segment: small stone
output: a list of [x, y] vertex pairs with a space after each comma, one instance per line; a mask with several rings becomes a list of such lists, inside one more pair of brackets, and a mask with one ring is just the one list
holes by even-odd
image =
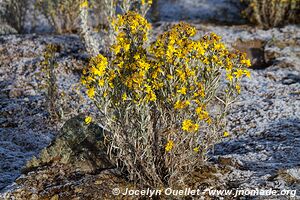
[[39, 198], [40, 197], [36, 194], [32, 194], [30, 200], [38, 200]]
[[239, 169], [243, 168], [243, 163], [239, 160], [235, 158], [231, 157], [220, 156], [219, 158], [218, 156], [218, 163], [223, 164], [221, 165], [236, 167], [234, 168]]
[[10, 90], [9, 93], [9, 97], [12, 98], [17, 98], [23, 95], [23, 90], [18, 88], [14, 88]]
[[24, 93], [25, 96], [36, 96], [36, 91], [32, 89], [28, 90], [27, 89]]
[[55, 196], [52, 196], [50, 200], [59, 200], [59, 196], [57, 195], [53, 195]]

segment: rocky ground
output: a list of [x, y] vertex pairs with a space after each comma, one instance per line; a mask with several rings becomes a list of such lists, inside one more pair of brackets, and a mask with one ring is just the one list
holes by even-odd
[[[110, 195], [110, 189], [117, 186], [126, 184], [124, 180], [116, 175], [109, 169], [99, 172], [87, 173], [83, 170], [76, 171], [65, 165], [57, 163], [50, 168], [42, 165], [34, 171], [26, 172], [13, 184], [14, 180], [20, 175], [20, 170], [30, 158], [50, 143], [66, 120], [82, 112], [87, 113], [94, 108], [72, 89], [77, 86], [82, 68], [87, 58], [83, 45], [77, 36], [27, 35], [0, 36], [0, 162], [0, 189], [2, 193], [2, 198], [12, 195], [21, 199], [59, 199], [68, 199], [76, 197], [87, 199]], [[220, 165], [223, 170], [222, 181], [226, 189], [235, 188], [259, 188], [296, 189], [300, 199], [300, 48], [300, 28], [296, 26], [289, 26], [279, 29], [273, 29], [266, 31], [246, 26], [222, 26], [194, 23], [200, 33], [204, 33], [213, 31], [221, 35], [227, 44], [245, 51], [254, 59], [255, 69], [251, 69], [252, 79], [244, 79], [242, 93], [231, 112], [229, 118], [229, 130], [233, 137], [217, 145], [214, 150], [211, 161], [219, 166], [214, 169], [208, 169], [217, 175]], [[39, 88], [40, 80], [36, 73], [40, 70], [40, 63], [45, 46], [50, 43], [59, 44], [62, 48], [58, 56], [59, 64], [57, 68], [60, 91], [66, 92], [61, 99], [67, 98], [61, 103], [63, 116], [59, 123], [49, 121], [45, 106], [45, 90]], [[154, 25], [154, 33], [159, 33], [172, 23], [161, 22]], [[280, 199], [287, 199], [290, 197], [280, 197]]]

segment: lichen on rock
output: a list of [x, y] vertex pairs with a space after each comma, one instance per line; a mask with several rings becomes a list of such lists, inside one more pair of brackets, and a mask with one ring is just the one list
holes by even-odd
[[31, 171], [31, 170], [40, 166], [49, 165], [52, 163], [58, 163], [68, 165], [79, 170], [79, 171], [90, 172], [100, 169], [110, 168], [112, 165], [109, 161], [106, 152], [106, 147], [104, 139], [104, 129], [94, 123], [86, 124], [84, 121], [85, 116], [81, 114], [67, 121], [61, 129], [59, 134], [57, 138], [47, 147], [42, 150], [38, 158], [34, 157], [26, 163], [26, 167], [22, 170], [25, 172]]

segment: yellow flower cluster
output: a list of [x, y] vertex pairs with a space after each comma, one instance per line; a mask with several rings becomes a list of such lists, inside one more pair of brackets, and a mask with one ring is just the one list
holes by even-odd
[[89, 5], [88, 0], [85, 0], [80, 3], [80, 8], [88, 8]]
[[147, 22], [148, 21], [139, 14], [131, 11], [129, 11], [129, 12], [123, 15], [118, 15], [116, 19], [112, 21], [112, 25], [114, 26], [115, 31], [119, 32], [119, 39], [121, 38], [129, 40], [129, 38], [125, 36], [129, 36], [129, 32], [132, 37], [142, 37], [138, 39], [143, 39], [143, 41], [146, 41], [148, 32], [151, 27], [151, 24]]
[[184, 120], [182, 124], [182, 130], [189, 132], [195, 132], [199, 129], [199, 125], [192, 122], [194, 121], [190, 120]]
[[[195, 27], [182, 22], [173, 27], [168, 31], [159, 36], [157, 40], [151, 45], [149, 51], [156, 59], [153, 72], [151, 77], [154, 83], [158, 83], [162, 86], [173, 85], [168, 91], [170, 96], [166, 99], [174, 99], [173, 105], [175, 110], [193, 110], [196, 114], [198, 123], [202, 120], [209, 124], [213, 121], [206, 109], [205, 101], [208, 95], [205, 86], [207, 83], [207, 77], [224, 69], [228, 81], [233, 85], [237, 93], [240, 93], [240, 88], [238, 81], [244, 76], [250, 77], [250, 72], [245, 68], [251, 65], [250, 60], [243, 54], [238, 52], [234, 53], [230, 52], [221, 41], [221, 37], [214, 33], [205, 36], [198, 40], [191, 39], [196, 33]], [[193, 123], [189, 120], [185, 120], [182, 125], [182, 130], [189, 132], [195, 132], [198, 128], [199, 124]]]
[[141, 0], [141, 4], [143, 5], [148, 4], [148, 5], [152, 5], [153, 1], [152, 3], [152, 0]]
[[166, 145], [165, 148], [166, 153], [167, 152], [171, 151], [174, 145], [174, 142], [171, 140], [169, 140]]
[[[81, 81], [82, 81], [82, 84], [87, 86], [88, 90], [87, 89], [87, 94], [90, 98], [94, 98], [95, 94], [95, 88], [97, 85], [102, 86], [104, 86], [104, 76], [106, 72], [106, 67], [107, 69], [108, 63], [107, 58], [100, 54], [91, 59], [88, 67], [88, 71], [84, 70], [83, 69], [83, 74], [84, 76]], [[96, 82], [98, 84], [93, 84]]]
[[[144, 47], [145, 43], [148, 39], [148, 32], [151, 27], [149, 23], [139, 14], [132, 12], [128, 12], [127, 14], [118, 16], [116, 20], [113, 21], [113, 25], [117, 33], [116, 42], [111, 46], [113, 56], [108, 65], [107, 58], [102, 55], [98, 55], [97, 57], [91, 59], [88, 69], [88, 72], [84, 72], [84, 76], [82, 80], [83, 84], [87, 85], [88, 89], [87, 93], [92, 99], [95, 95], [95, 87], [101, 87], [105, 88], [102, 92], [104, 96], [110, 95], [114, 96], [114, 99], [122, 99], [123, 101], [131, 99], [135, 102], [145, 101], [147, 102], [156, 100], [156, 96], [150, 83], [147, 79], [147, 75], [150, 69], [151, 63], [147, 56], [147, 52]], [[114, 90], [115, 85], [122, 86], [122, 93], [116, 92], [117, 89]]]
[[91, 123], [92, 121], [92, 117], [91, 116], [87, 116], [85, 119], [85, 122], [87, 125]]

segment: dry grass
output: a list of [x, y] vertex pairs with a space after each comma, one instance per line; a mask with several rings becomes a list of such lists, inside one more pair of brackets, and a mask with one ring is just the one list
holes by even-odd
[[0, 2], [0, 21], [7, 24], [13, 28], [19, 33], [22, 33], [24, 30], [25, 19], [29, 4], [29, 1], [27, 0], [2, 0], [4, 1]]
[[284, 25], [290, 23], [300, 23], [300, 1], [298, 0], [245, 0], [241, 0], [248, 5], [247, 9], [243, 11], [243, 14], [252, 22], [261, 26], [265, 28], [270, 28]]

